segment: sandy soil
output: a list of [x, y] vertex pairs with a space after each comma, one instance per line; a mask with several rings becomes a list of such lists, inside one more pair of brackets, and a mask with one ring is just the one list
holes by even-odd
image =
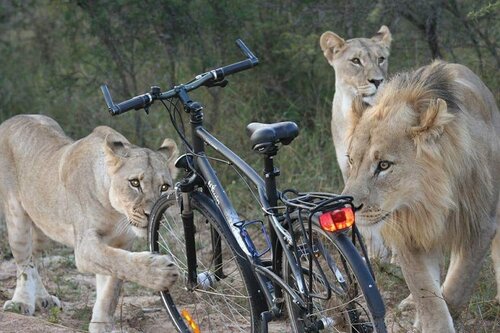
[[[87, 331], [95, 296], [95, 284], [93, 275], [79, 273], [74, 266], [73, 257], [69, 249], [55, 251], [61, 254], [44, 257], [39, 270], [45, 285], [49, 291], [61, 299], [63, 310], [54, 309], [44, 312], [36, 311], [33, 317], [25, 316], [0, 310], [0, 332], [57, 332], [83, 332]], [[116, 322], [115, 332], [175, 332], [157, 294], [132, 283], [125, 283], [121, 298], [115, 314]], [[14, 292], [16, 271], [14, 261], [11, 259], [0, 263], [0, 304], [11, 298]]]

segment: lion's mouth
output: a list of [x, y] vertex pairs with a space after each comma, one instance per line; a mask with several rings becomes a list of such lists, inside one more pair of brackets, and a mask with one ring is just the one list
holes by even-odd
[[371, 215], [364, 215], [366, 216], [361, 215], [362, 221], [360, 224], [358, 221], [358, 225], [364, 227], [371, 227], [381, 223], [385, 221], [385, 219], [391, 215], [391, 212], [386, 213], [386, 214], [372, 218], [375, 216]]
[[146, 220], [137, 218], [138, 217], [132, 217], [134, 218], [129, 218], [128, 221], [131, 225], [137, 228], [143, 229], [147, 228], [148, 224], [147, 218]]

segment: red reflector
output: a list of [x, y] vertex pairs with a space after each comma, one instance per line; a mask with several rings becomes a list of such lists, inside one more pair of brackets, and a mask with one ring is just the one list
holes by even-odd
[[340, 231], [346, 229], [350, 227], [354, 224], [355, 219], [354, 217], [354, 213], [351, 207], [343, 207], [345, 208], [338, 209], [330, 212], [326, 212], [322, 214], [319, 218], [320, 224], [323, 230], [332, 232], [336, 231]]

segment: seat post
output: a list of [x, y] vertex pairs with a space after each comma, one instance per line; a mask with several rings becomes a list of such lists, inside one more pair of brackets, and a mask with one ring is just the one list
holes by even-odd
[[275, 149], [271, 152], [264, 154], [264, 179], [266, 187], [266, 193], [269, 203], [271, 207], [277, 207], [277, 193], [276, 178], [280, 173], [279, 169], [274, 167], [274, 157], [277, 153], [277, 149]]
[[[275, 149], [270, 150], [264, 154], [264, 178], [266, 190], [266, 194], [270, 205], [272, 214], [277, 214], [277, 210], [276, 208], [278, 203], [278, 199], [276, 182], [276, 178], [280, 173], [279, 169], [274, 167], [274, 157], [277, 153], [278, 147], [274, 144]], [[272, 266], [274, 270], [281, 266], [281, 257], [276, 255], [278, 248], [279, 242], [278, 244], [276, 232], [271, 225], [270, 219], [268, 227], [270, 237], [273, 260]], [[280, 295], [279, 289], [275, 284], [275, 290], [277, 290], [277, 295]]]

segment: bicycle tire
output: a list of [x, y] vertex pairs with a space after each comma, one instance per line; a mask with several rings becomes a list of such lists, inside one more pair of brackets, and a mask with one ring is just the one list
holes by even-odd
[[[187, 309], [195, 323], [199, 326], [201, 332], [260, 332], [259, 314], [266, 309], [261, 308], [263, 303], [257, 282], [248, 263], [220, 212], [211, 199], [199, 191], [190, 194], [190, 202], [194, 215], [196, 241], [197, 267], [197, 274], [205, 274], [203, 282], [209, 286], [204, 288], [198, 283], [191, 292], [186, 286], [187, 276], [185, 237], [180, 213], [179, 204], [173, 195], [161, 197], [154, 205], [150, 217], [149, 245], [152, 252], [171, 255], [180, 272], [181, 279], [169, 290], [160, 292], [163, 303], [172, 321], [179, 332], [193, 332], [188, 328], [190, 324], [181, 315], [181, 309]], [[223, 265], [214, 268], [216, 259], [212, 244], [211, 227], [220, 235], [222, 249]], [[221, 266], [226, 277], [218, 279], [212, 273]], [[217, 280], [214, 285], [209, 282]]]
[[[307, 255], [301, 256], [301, 264], [302, 270], [305, 274], [305, 281], [308, 285], [308, 277], [312, 274], [314, 282], [312, 291], [320, 295], [327, 296], [327, 288], [319, 272], [318, 263], [322, 269], [332, 290], [331, 297], [324, 300], [317, 298], [312, 300], [312, 315], [300, 310], [298, 306], [292, 302], [290, 295], [285, 294], [285, 302], [288, 314], [289, 323], [293, 332], [300, 332], [311, 331], [312, 323], [321, 321], [325, 327], [316, 329], [321, 332], [376, 333], [387, 333], [384, 320], [385, 308], [380, 294], [365, 262], [346, 233], [332, 233], [326, 232], [316, 223], [312, 223], [313, 235], [313, 250], [318, 262], [313, 261], [313, 273], [309, 275], [309, 260]], [[296, 289], [296, 282], [292, 274], [287, 258], [283, 254], [283, 275], [286, 282]], [[303, 237], [299, 233], [301, 226], [299, 221], [295, 220], [292, 224], [293, 233], [298, 236], [297, 245], [303, 245]], [[307, 222], [304, 227], [308, 233]]]

